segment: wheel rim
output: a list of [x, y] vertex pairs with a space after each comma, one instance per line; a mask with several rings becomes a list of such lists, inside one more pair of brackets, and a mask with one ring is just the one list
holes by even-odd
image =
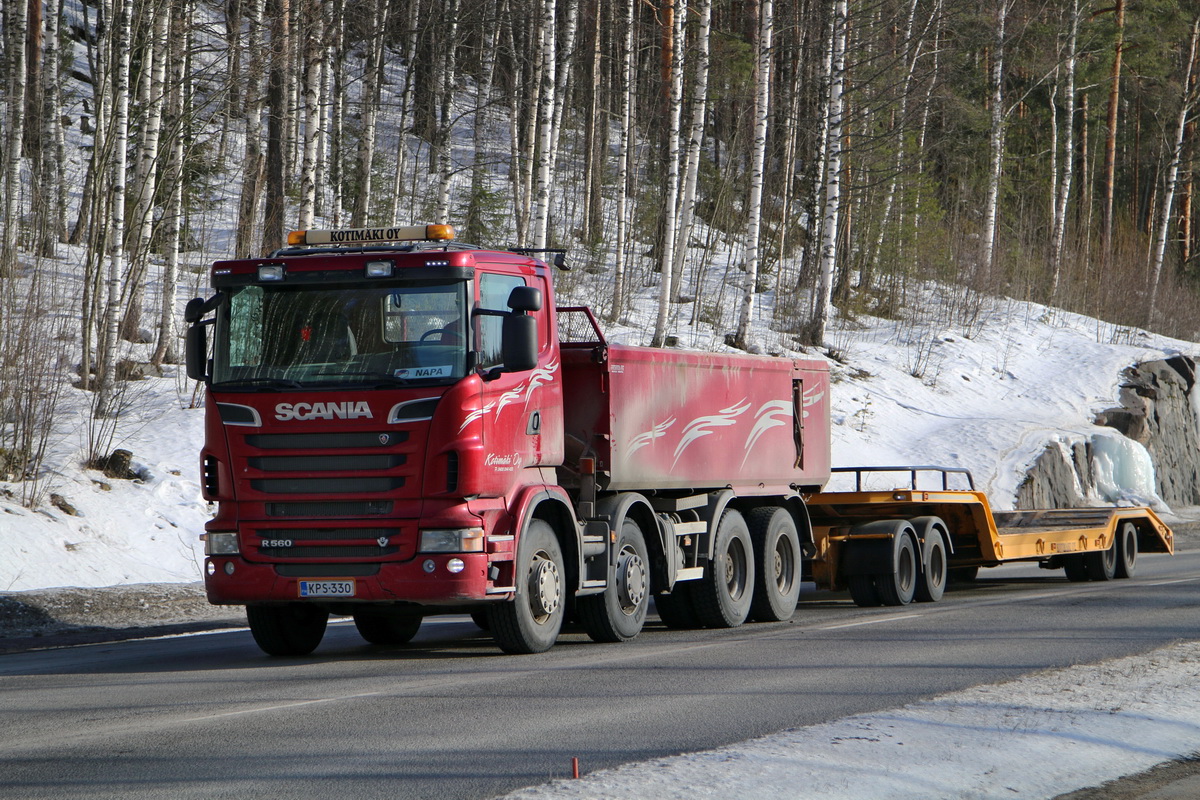
[[794, 567], [794, 559], [795, 555], [788, 539], [781, 535], [776, 543], [772, 567], [775, 584], [780, 594], [786, 595], [790, 592], [795, 572]]
[[723, 558], [724, 562], [725, 580], [728, 595], [735, 600], [741, 598], [747, 588], [747, 556], [741, 541], [733, 540]]
[[630, 545], [625, 545], [618, 556], [616, 575], [619, 602], [623, 613], [627, 616], [635, 615], [645, 600], [648, 586], [645, 565], [637, 551]]
[[561, 578], [558, 567], [545, 551], [538, 551], [533, 557], [529, 577], [529, 593], [531, 610], [536, 621], [542, 624], [556, 612], [561, 602]]

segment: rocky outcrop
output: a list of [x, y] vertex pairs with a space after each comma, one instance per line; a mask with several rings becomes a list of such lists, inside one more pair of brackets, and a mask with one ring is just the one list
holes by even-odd
[[[1119, 405], [1097, 414], [1096, 424], [1114, 429], [1126, 438], [1142, 445], [1153, 463], [1157, 495], [1169, 506], [1200, 505], [1200, 428], [1192, 392], [1196, 383], [1196, 366], [1193, 358], [1180, 355], [1168, 359], [1142, 363], [1126, 370], [1118, 397]], [[1076, 507], [1114, 498], [1103, 497], [1112, 490], [1104, 485], [1105, 469], [1098, 469], [1097, 457], [1112, 450], [1112, 439], [1111, 435], [1102, 441], [1097, 437], [1068, 445], [1061, 442], [1050, 443], [1035, 462], [1018, 492], [1017, 508]]]

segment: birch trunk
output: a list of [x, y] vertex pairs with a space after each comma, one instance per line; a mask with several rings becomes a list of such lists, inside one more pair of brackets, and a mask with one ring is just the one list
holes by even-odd
[[245, 82], [244, 131], [245, 135], [244, 170], [239, 206], [235, 247], [235, 255], [240, 258], [250, 257], [253, 252], [253, 243], [259, 204], [261, 199], [264, 162], [262, 140], [262, 86], [263, 60], [262, 31], [264, 8], [264, 0], [252, 0], [250, 7], [247, 37], [247, 49], [249, 56], [249, 64]]
[[183, 206], [183, 181], [184, 137], [182, 132], [184, 112], [182, 87], [184, 80], [184, 54], [187, 37], [185, 27], [187, 15], [184, 6], [189, 0], [173, 0], [170, 10], [172, 29], [170, 52], [171, 75], [168, 103], [174, 123], [174, 134], [168, 159], [166, 180], [170, 188], [170, 195], [166, 205], [163, 222], [165, 226], [164, 246], [165, 256], [159, 312], [158, 337], [151, 362], [155, 365], [178, 362], [176, 297], [178, 292], [179, 262], [184, 211]]
[[683, 273], [695, 210], [700, 158], [707, 112], [708, 78], [709, 79], [712, 0], [699, 0], [697, 38], [694, 50], [695, 69], [692, 104], [692, 113], [686, 150], [678, 228], [674, 245], [673, 282], [677, 296], [682, 291]]
[[755, 77], [755, 130], [752, 148], [748, 209], [749, 213], [747, 237], [746, 280], [734, 344], [741, 349], [749, 349], [749, 332], [754, 313], [758, 275], [760, 268], [760, 250], [764, 172], [767, 137], [770, 114], [770, 93], [773, 28], [773, 0], [762, 0], [760, 8], [760, 22]]
[[99, 379], [93, 413], [96, 418], [115, 417], [119, 412], [116, 385], [116, 351], [118, 346], [120, 313], [120, 290], [125, 271], [125, 210], [129, 105], [130, 59], [133, 0], [123, 0], [116, 24], [117, 37], [114, 46], [114, 53], [117, 58], [113, 99], [114, 106], [111, 192], [110, 253], [106, 283], [106, 302], [104, 314], [104, 338], [100, 349], [101, 355], [97, 371]]
[[438, 125], [435, 137], [438, 184], [437, 203], [435, 209], [435, 223], [449, 223], [451, 211], [451, 193], [454, 174], [453, 157], [453, 136], [454, 118], [453, 103], [455, 84], [456, 55], [458, 32], [459, 0], [449, 0], [446, 21], [440, 43], [440, 75]]
[[8, 21], [11, 28], [6, 31], [8, 38], [6, 45], [9, 69], [7, 132], [4, 154], [5, 158], [5, 194], [3, 239], [0, 243], [0, 279], [12, 276], [16, 270], [21, 195], [21, 157], [25, 120], [26, 72], [25, 45], [28, 5], [22, 0], [18, 0], [10, 10]]
[[628, 215], [632, 153], [634, 146], [633, 114], [636, 95], [636, 55], [634, 47], [634, 25], [636, 0], [624, 0], [624, 39], [622, 51], [623, 66], [622, 111], [620, 120], [617, 186], [616, 227], [612, 305], [607, 320], [613, 323], [619, 321], [625, 306], [625, 288], [626, 256], [629, 225]]
[[[396, 169], [393, 178], [392, 206], [389, 220], [398, 222], [401, 218], [400, 205], [405, 177], [409, 177], [410, 163], [408, 137], [415, 94], [415, 77], [413, 67], [417, 46], [418, 26], [420, 18], [418, 4], [410, 4], [404, 43], [404, 62], [406, 66], [397, 127]], [[410, 199], [408, 218], [415, 219], [415, 205]]]
[[1003, 68], [1005, 27], [1012, 0], [1003, 0], [997, 4], [990, 84], [991, 121], [989, 135], [989, 176], [984, 211], [983, 247], [979, 267], [981, 272], [990, 274], [994, 263], [1000, 187], [1002, 175], [1005, 133], [1003, 102]]
[[843, 98], [845, 75], [845, 57], [848, 21], [848, 9], [846, 0], [835, 0], [833, 10], [831, 51], [827, 106], [828, 125], [825, 140], [825, 179], [817, 294], [812, 329], [812, 344], [824, 346], [826, 331], [831, 317], [833, 281], [838, 257], [838, 237], [841, 197]]
[[1101, 252], [1101, 274], [1105, 274], [1112, 261], [1112, 242], [1115, 184], [1116, 140], [1118, 121], [1120, 94], [1120, 81], [1122, 66], [1124, 24], [1125, 18], [1125, 0], [1116, 0], [1112, 10], [1115, 14], [1116, 38], [1114, 45], [1114, 54], [1110, 80], [1110, 91], [1107, 115], [1107, 128], [1104, 163], [1104, 193], [1102, 205]]
[[282, 246], [286, 203], [286, 121], [289, 60], [290, 19], [290, 0], [272, 0], [269, 7], [270, 25], [270, 65], [267, 93], [268, 112], [265, 195], [262, 235], [262, 251], [267, 254]]
[[553, 163], [552, 147], [557, 63], [556, 0], [543, 0], [541, 27], [541, 59], [543, 63], [541, 78], [541, 88], [537, 114], [538, 120], [536, 198], [534, 215], [533, 248], [542, 249], [547, 246], [550, 191]]
[[1061, 165], [1061, 177], [1058, 181], [1058, 193], [1053, 210], [1052, 251], [1052, 278], [1050, 296], [1052, 303], [1056, 300], [1061, 279], [1067, 210], [1071, 194], [1074, 171], [1074, 128], [1075, 106], [1075, 82], [1077, 62], [1077, 45], [1080, 14], [1079, 0], [1072, 0], [1067, 43], [1065, 87], [1065, 127]]
[[1146, 316], [1146, 326], [1150, 325], [1154, 318], [1159, 287], [1179, 170], [1182, 158], [1184, 138], [1189, 116], [1195, 99], [1192, 95], [1192, 78], [1195, 67], [1198, 41], [1200, 41], [1200, 16], [1193, 25], [1183, 87], [1180, 110], [1177, 117], [1170, 162], [1167, 170], [1157, 233], [1155, 239], [1151, 268], [1149, 299]]
[[58, 243], [65, 238], [66, 189], [63, 174], [65, 159], [65, 136], [61, 122], [62, 106], [59, 73], [59, 53], [58, 42], [61, 8], [59, 0], [46, 0], [45, 15], [45, 41], [42, 120], [43, 132], [41, 167], [39, 180], [42, 202], [36, 211], [39, 221], [36, 227], [39, 234], [38, 253], [43, 256], [54, 257]]
[[306, 23], [303, 41], [303, 79], [302, 88], [303, 142], [300, 175], [300, 199], [298, 219], [298, 228], [307, 230], [313, 227], [316, 208], [318, 157], [318, 150], [320, 135], [320, 81], [323, 63], [324, 20], [325, 16], [319, 0], [306, 0]]
[[664, 225], [660, 263], [660, 291], [657, 317], [651, 345], [657, 347], [664, 346], [669, 320], [669, 312], [674, 293], [672, 280], [674, 243], [677, 224], [677, 205], [679, 193], [680, 139], [684, 61], [684, 48], [682, 44], [684, 22], [686, 17], [686, 0], [671, 0], [673, 26], [671, 38], [673, 43], [670, 73], [670, 93], [668, 111], [669, 117], [666, 196], [663, 205]]
[[369, 46], [362, 93], [362, 112], [363, 130], [359, 141], [358, 160], [357, 192], [351, 222], [354, 227], [365, 227], [370, 214], [372, 198], [372, 170], [376, 140], [376, 128], [382, 83], [385, 36], [390, 6], [387, 0], [372, 0], [371, 9]]

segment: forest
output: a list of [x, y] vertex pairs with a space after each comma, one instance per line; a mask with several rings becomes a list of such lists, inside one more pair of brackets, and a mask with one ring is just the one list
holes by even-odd
[[[0, 147], [0, 407], [4, 412], [0, 473], [28, 474], [42, 451], [65, 368], [93, 399], [92, 457], [118, 414], [129, 345], [142, 346], [153, 365], [179, 361], [179, 301], [203, 289], [203, 270], [216, 258], [262, 256], [283, 245], [286, 230], [449, 221], [465, 242], [498, 247], [565, 248], [578, 268], [561, 282], [612, 324], [622, 319], [636, 296], [655, 293], [658, 315], [646, 343], [670, 343], [672, 330], [702, 321], [721, 331], [727, 346], [752, 349], [751, 324], [766, 324], [837, 358], [829, 328], [861, 316], [946, 319], [969, 333], [983, 323], [981, 297], [1004, 295], [1107, 319], [1124, 336], [1139, 328], [1200, 340], [1200, 205], [1195, 200], [1197, 70], [1200, 4], [1173, 0], [743, 0], [2, 0], [0, 74], [3, 109]], [[708, 290], [714, 276], [736, 289], [714, 298]], [[940, 287], [941, 302], [930, 308], [928, 286]]]

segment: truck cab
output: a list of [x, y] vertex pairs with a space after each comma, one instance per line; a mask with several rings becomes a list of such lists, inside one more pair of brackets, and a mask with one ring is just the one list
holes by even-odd
[[[563, 457], [562, 393], [549, 266], [529, 255], [455, 245], [450, 226], [294, 232], [287, 247], [266, 258], [219, 261], [212, 266], [213, 297], [193, 300], [188, 309], [188, 373], [207, 385], [205, 444], [201, 453], [204, 497], [218, 506], [206, 529], [206, 588], [211, 603], [247, 605], [252, 631], [267, 652], [290, 653], [315, 648], [329, 613], [351, 614], [369, 640], [406, 641], [427, 613], [477, 607], [514, 597], [516, 530], [537, 507], [574, 525], [570, 500], [553, 479]], [[543, 606], [562, 605], [568, 577], [564, 566], [556, 575], [540, 575]]]

